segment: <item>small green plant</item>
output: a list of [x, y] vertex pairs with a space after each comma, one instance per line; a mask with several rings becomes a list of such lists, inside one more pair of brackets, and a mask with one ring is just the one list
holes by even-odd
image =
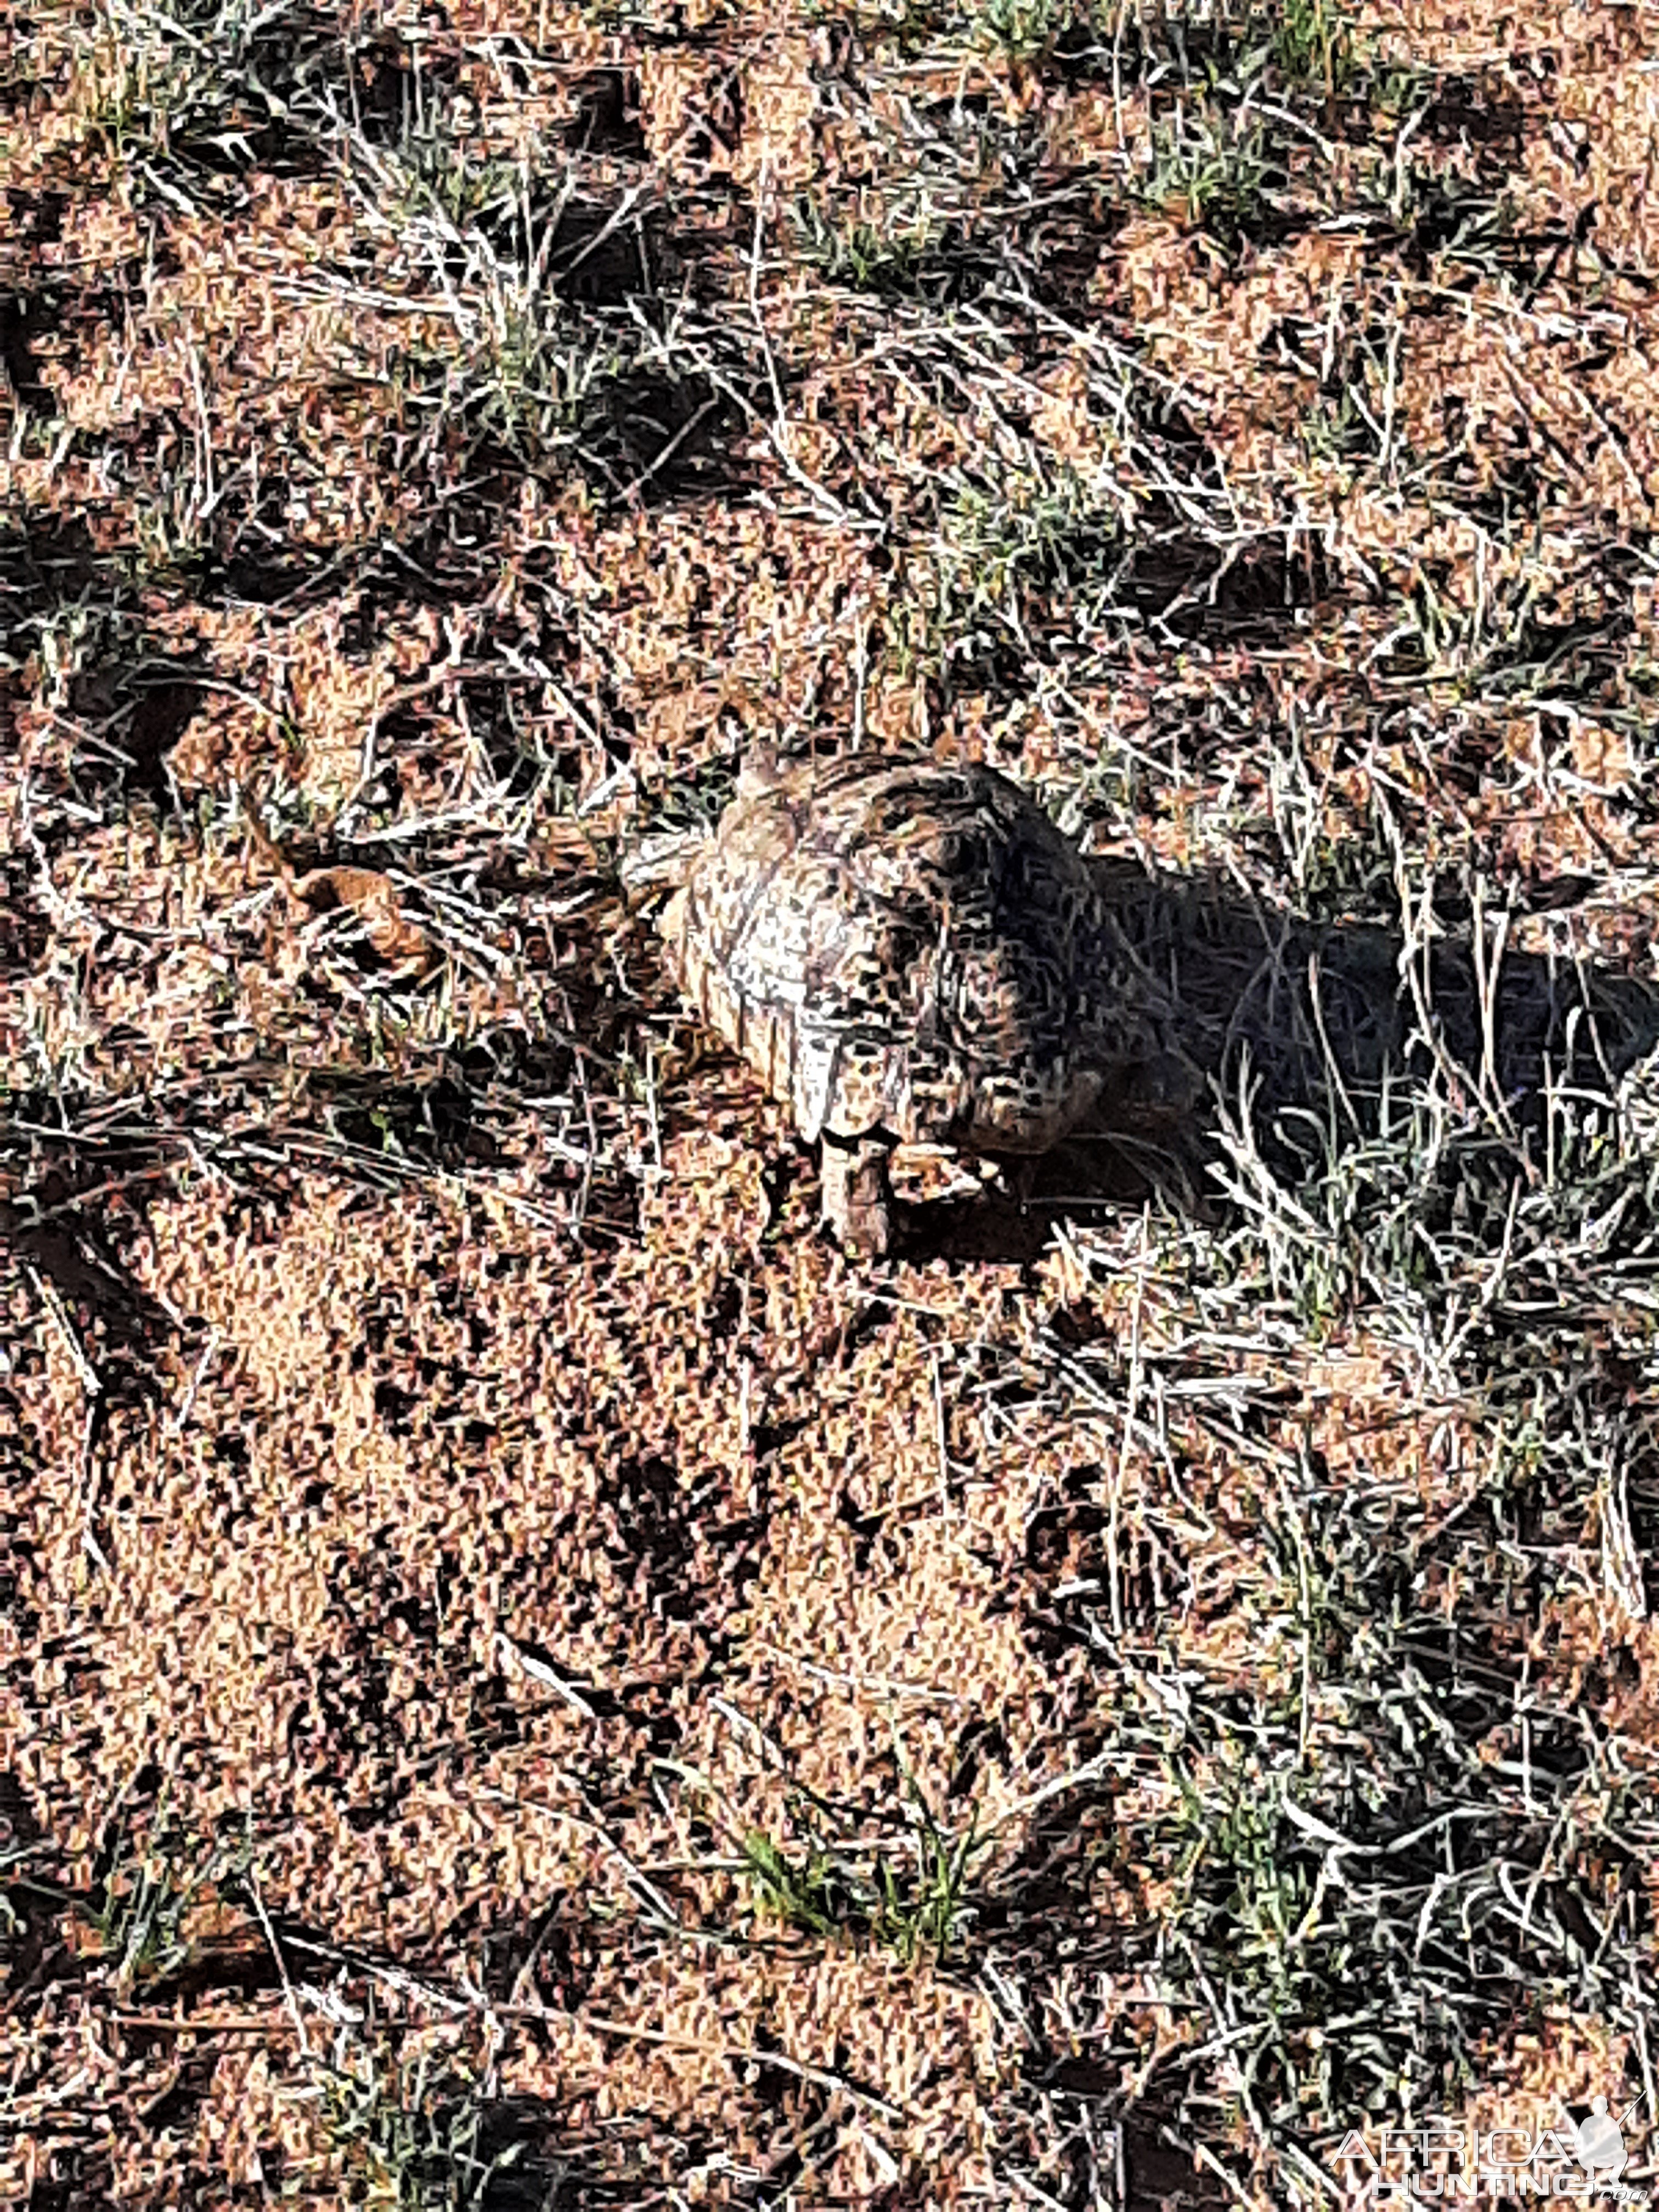
[[793, 219], [802, 258], [822, 270], [829, 279], [865, 291], [889, 297], [913, 292], [938, 235], [938, 228], [925, 210], [908, 217], [893, 214], [874, 221], [861, 214], [845, 216], [812, 198], [803, 198], [796, 202]]
[[1322, 391], [1312, 398], [1298, 420], [1297, 432], [1304, 457], [1315, 465], [1348, 466], [1376, 459], [1380, 441], [1379, 428], [1360, 392], [1352, 383], [1343, 382], [1334, 391]]
[[1179, 1822], [1188, 1836], [1175, 1871], [1183, 1905], [1200, 1917], [1212, 1960], [1224, 1960], [1228, 1988], [1243, 1990], [1282, 2007], [1304, 1978], [1295, 1956], [1299, 1942], [1310, 1930], [1314, 1887], [1311, 1857], [1287, 1850], [1282, 1791], [1269, 1778], [1248, 1772], [1242, 1762], [1231, 1765], [1202, 1787], [1187, 1774], [1176, 1777], [1182, 1810]]
[[763, 1832], [756, 1831], [744, 1838], [743, 1852], [762, 1907], [766, 1912], [806, 1934], [824, 1937], [848, 1924], [855, 1911], [851, 1897], [839, 1880], [829, 1854], [817, 1849], [799, 1863], [793, 1862]]
[[526, 2147], [521, 2139], [495, 2148], [489, 2117], [495, 2100], [488, 2071], [478, 2075], [460, 2057], [423, 2049], [410, 2062], [385, 2045], [360, 2039], [322, 2069], [322, 2108], [326, 2132], [353, 2168], [354, 2203], [388, 2212], [471, 2212], [499, 2198], [499, 2178], [522, 2159]]
[[1524, 242], [1519, 210], [1514, 196], [1507, 191], [1494, 191], [1449, 172], [1408, 161], [1396, 183], [1392, 203], [1395, 219], [1409, 230], [1412, 242], [1436, 274], [1453, 269], [1469, 270], [1498, 282], [1506, 273], [1531, 274], [1540, 250]]
[[943, 1961], [972, 1913], [965, 1900], [966, 1872], [979, 1840], [975, 1820], [954, 1839], [941, 1829], [912, 1781], [910, 1790], [919, 1818], [910, 1837], [915, 1849], [915, 1867], [904, 1870], [884, 1856], [878, 1858], [875, 1870], [878, 1900], [871, 1922], [875, 1939], [908, 1966], [927, 1951]]
[[1230, 252], [1270, 210], [1265, 187], [1281, 171], [1259, 118], [1240, 123], [1237, 112], [1217, 100], [1201, 100], [1153, 121], [1151, 137], [1151, 158], [1137, 182], [1137, 196], [1146, 204], [1164, 212], [1175, 212], [1188, 225], [1206, 231]]
[[1074, 465], [1032, 455], [1026, 468], [1008, 467], [988, 456], [982, 467], [956, 471], [949, 477], [928, 566], [932, 573], [919, 580], [919, 601], [927, 611], [933, 635], [948, 653], [954, 641], [972, 631], [988, 617], [1022, 630], [1025, 601], [1038, 594], [1046, 608], [1107, 577], [1121, 550], [1121, 526], [1117, 507]]
[[973, 1910], [966, 1900], [967, 1870], [981, 1840], [974, 1820], [955, 1838], [943, 1831], [910, 1777], [906, 1783], [915, 1812], [907, 1817], [908, 1851], [902, 1855], [878, 1848], [872, 1858], [853, 1844], [812, 1844], [803, 1856], [793, 1859], [763, 1832], [751, 1832], [742, 1840], [743, 1856], [763, 1909], [784, 1923], [818, 1939], [840, 1932], [872, 1940], [908, 1966], [929, 1951], [942, 1960], [959, 1937]]
[[186, 1965], [196, 1948], [189, 1923], [226, 1883], [246, 1873], [250, 1854], [244, 1843], [202, 1839], [167, 1816], [163, 1807], [153, 1831], [139, 1846], [130, 1849], [123, 1830], [106, 1844], [105, 1868], [89, 1916], [119, 1989], [137, 1981], [163, 1978]]
[[182, 0], [169, 11], [143, 0], [98, 0], [82, 40], [82, 85], [86, 123], [119, 164], [124, 190], [138, 202], [160, 198], [175, 207], [223, 198], [226, 182], [282, 156], [288, 143], [319, 114], [313, 94], [349, 67], [338, 40], [300, 0], [257, 9], [243, 0]]
[[1344, 90], [1356, 66], [1356, 50], [1350, 25], [1324, 0], [1280, 0], [1271, 41], [1272, 57], [1288, 82], [1322, 93], [1332, 100]]
[[979, 19], [981, 29], [991, 43], [1016, 60], [1030, 60], [1044, 53], [1061, 30], [1073, 20], [1075, 11], [1066, 0], [985, 0]]

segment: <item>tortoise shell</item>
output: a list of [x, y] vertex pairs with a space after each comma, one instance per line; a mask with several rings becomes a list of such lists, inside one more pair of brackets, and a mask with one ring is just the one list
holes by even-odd
[[945, 1144], [992, 1155], [1042, 1152], [1092, 1109], [1107, 1074], [1148, 1048], [1121, 941], [1111, 937], [1090, 868], [1074, 843], [1010, 780], [987, 767], [854, 757], [747, 770], [712, 835], [681, 853], [672, 871], [680, 884], [659, 920], [675, 977], [706, 1024], [748, 1060], [774, 1095], [790, 1103], [802, 1137]]

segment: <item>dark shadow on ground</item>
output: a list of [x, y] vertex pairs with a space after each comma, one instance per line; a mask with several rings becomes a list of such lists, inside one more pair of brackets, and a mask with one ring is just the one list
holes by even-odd
[[[1245, 901], [1233, 889], [1146, 874], [1133, 864], [1098, 863], [1121, 927], [1146, 979], [1147, 996], [1164, 1018], [1172, 1053], [1163, 1067], [1133, 1073], [1115, 1109], [1037, 1164], [1026, 1197], [940, 1201], [912, 1210], [905, 1224], [912, 1251], [964, 1259], [1032, 1259], [1058, 1214], [1109, 1211], [1156, 1196], [1215, 1219], [1221, 1196], [1210, 1168], [1223, 1158], [1221, 1116], [1246, 1121], [1265, 1161], [1289, 1189], [1338, 1156], [1408, 1123], [1412, 1103], [1431, 1082], [1448, 1097], [1455, 1133], [1485, 1137], [1523, 1174], [1540, 1165], [1551, 1089], [1602, 1097], [1659, 1042], [1659, 987], [1623, 967], [1505, 951], [1492, 968], [1493, 916], [1486, 915], [1486, 953], [1478, 956], [1474, 914], [1465, 900], [1437, 902], [1432, 947], [1407, 960], [1402, 932], [1374, 924], [1312, 924]], [[1558, 910], [1563, 902], [1547, 884], [1534, 889], [1531, 911]], [[1583, 889], [1571, 882], [1560, 887], [1569, 904]]]
[[[174, 1314], [143, 1290], [117, 1255], [110, 1233], [108, 1194], [131, 1176], [155, 1176], [160, 1148], [150, 1145], [78, 1146], [67, 1143], [28, 1147], [33, 1170], [14, 1200], [0, 1199], [0, 1267], [9, 1257], [57, 1297], [63, 1326], [71, 1334], [98, 1384], [91, 1397], [88, 1449], [99, 1438], [113, 1407], [151, 1401], [161, 1387], [155, 1363], [161, 1348], [181, 1336], [192, 1340], [203, 1325]], [[9, 1146], [15, 1161], [28, 1140], [14, 1126], [0, 1120], [0, 1164]], [[15, 1097], [9, 1103], [21, 1121], [46, 1102]]]

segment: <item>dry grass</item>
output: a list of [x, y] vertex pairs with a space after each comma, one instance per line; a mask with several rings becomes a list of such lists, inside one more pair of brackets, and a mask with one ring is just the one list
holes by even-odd
[[[97, 2204], [1153, 2206], [1334, 2202], [1343, 2134], [1433, 2116], [1533, 2130], [1638, 2098], [1627, 2184], [1651, 2174], [1659, 1744], [1655, 664], [1658, 41], [1643, 9], [947, 0], [776, 10], [464, 0], [449, 9], [46, 0], [0, 27], [0, 1467], [3, 1467], [0, 2195], [52, 2212]], [[928, 745], [1011, 768], [1090, 843], [1203, 1097], [1066, 1148], [1026, 1212], [920, 1183], [907, 1257], [860, 1269], [815, 1232], [811, 1167], [743, 1073], [694, 1036], [615, 880], [617, 836], [715, 806], [747, 744]]]

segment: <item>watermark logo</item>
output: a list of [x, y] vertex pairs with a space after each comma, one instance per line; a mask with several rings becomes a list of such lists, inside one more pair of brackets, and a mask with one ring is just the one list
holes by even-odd
[[1609, 2115], [1607, 2099], [1599, 2093], [1592, 2100], [1589, 2114], [1578, 2124], [1576, 2132], [1576, 2150], [1579, 2163], [1588, 2174], [1617, 2182], [1627, 2159], [1621, 2125], [1632, 2106], [1615, 2118]]
[[1352, 2130], [1328, 2155], [1345, 2183], [1346, 2212], [1372, 2212], [1372, 2208], [1396, 2208], [1437, 2200], [1535, 2203], [1541, 2200], [1589, 2200], [1613, 2203], [1650, 2203], [1654, 2192], [1622, 2180], [1630, 2155], [1624, 2129], [1646, 2093], [1614, 2115], [1606, 2095], [1597, 2094], [1585, 2116], [1576, 2121], [1563, 2107], [1561, 2124], [1532, 2131], [1522, 2129], [1479, 2130], [1450, 2119], [1428, 2118], [1409, 2127], [1385, 2128], [1369, 2134]]

